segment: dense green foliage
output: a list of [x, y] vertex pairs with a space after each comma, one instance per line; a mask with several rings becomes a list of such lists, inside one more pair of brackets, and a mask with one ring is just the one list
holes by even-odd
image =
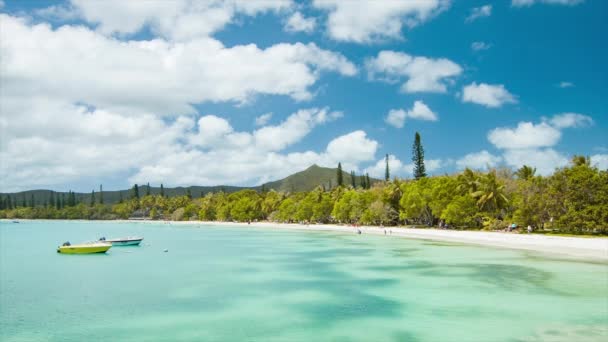
[[513, 222], [521, 227], [531, 226], [537, 231], [582, 234], [608, 234], [608, 173], [591, 166], [588, 158], [575, 157], [571, 165], [557, 170], [553, 175], [546, 177], [535, 175], [535, 170], [525, 166], [516, 172], [506, 169], [493, 170], [484, 173], [467, 169], [457, 175], [447, 175], [408, 180], [395, 180], [370, 184], [367, 176], [361, 176], [358, 183], [353, 176], [348, 186], [338, 186], [328, 189], [323, 184], [308, 192], [283, 192], [247, 189], [231, 193], [221, 191], [208, 193], [193, 199], [191, 194], [169, 197], [159, 194], [150, 194], [140, 197], [137, 185], [133, 187], [130, 198], [113, 205], [104, 205], [95, 200], [89, 201], [77, 200], [72, 192], [65, 196], [51, 195], [44, 205], [36, 205], [25, 197], [18, 199], [7, 196], [0, 197], [0, 218], [78, 219], [124, 219], [132, 217], [154, 219], [224, 221], [236, 221], [243, 222], [261, 220], [284, 222], [333, 223], [377, 225], [407, 225], [476, 229], [504, 229]]

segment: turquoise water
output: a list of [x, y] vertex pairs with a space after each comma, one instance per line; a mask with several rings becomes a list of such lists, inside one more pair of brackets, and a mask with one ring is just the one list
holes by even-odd
[[[195, 227], [134, 223], [41, 221], [0, 224], [0, 341], [41, 340], [66, 341], [100, 340], [297, 341], [604, 341], [608, 338], [608, 265], [549, 259], [524, 252], [380, 236], [235, 227]], [[143, 235], [145, 239], [141, 247], [114, 247], [105, 255], [62, 255], [55, 252], [56, 246], [67, 240], [79, 242], [126, 235]]]

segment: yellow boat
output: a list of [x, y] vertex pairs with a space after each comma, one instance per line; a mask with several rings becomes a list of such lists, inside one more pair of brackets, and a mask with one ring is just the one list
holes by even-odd
[[71, 245], [68, 241], [61, 246], [58, 247], [57, 250], [58, 253], [69, 254], [85, 254], [100, 253], [104, 253], [112, 247], [112, 243], [99, 243], [81, 244]]

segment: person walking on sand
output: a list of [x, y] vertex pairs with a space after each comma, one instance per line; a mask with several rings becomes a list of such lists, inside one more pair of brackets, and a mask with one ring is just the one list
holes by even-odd
[[533, 229], [532, 229], [531, 225], [528, 225], [527, 230], [528, 234], [530, 234], [531, 233]]

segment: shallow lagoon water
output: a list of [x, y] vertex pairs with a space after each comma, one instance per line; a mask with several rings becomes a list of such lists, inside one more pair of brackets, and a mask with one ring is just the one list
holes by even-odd
[[[379, 236], [248, 227], [208, 227], [139, 223], [44, 221], [0, 222], [0, 341], [51, 340], [55, 341], [110, 340], [305, 341], [608, 341], [608, 264], [550, 258], [521, 251]], [[141, 247], [114, 247], [105, 255], [64, 255], [56, 253], [56, 246], [67, 240], [73, 243], [126, 235], [143, 235], [145, 239]]]

